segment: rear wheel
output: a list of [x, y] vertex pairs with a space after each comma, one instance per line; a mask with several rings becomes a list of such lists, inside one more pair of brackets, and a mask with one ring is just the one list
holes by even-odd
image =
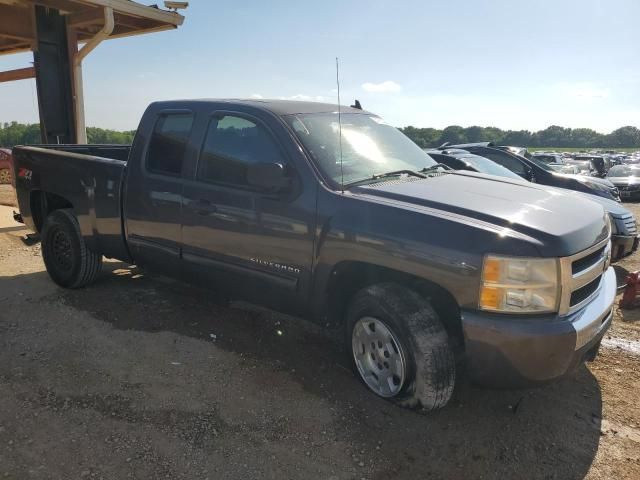
[[100, 272], [102, 261], [102, 256], [87, 249], [76, 218], [70, 209], [54, 210], [46, 219], [42, 232], [42, 254], [47, 271], [54, 282], [66, 288], [77, 288], [85, 286], [93, 282]]
[[10, 169], [6, 168], [2, 168], [4, 169], [0, 169], [0, 184], [10, 184], [11, 182], [11, 173]]
[[349, 307], [347, 317], [347, 341], [351, 351], [354, 368], [367, 387], [376, 394], [404, 407], [432, 410], [443, 407], [450, 399], [455, 385], [455, 359], [446, 332], [438, 316], [428, 301], [416, 293], [400, 285], [388, 283], [370, 286], [356, 294]]

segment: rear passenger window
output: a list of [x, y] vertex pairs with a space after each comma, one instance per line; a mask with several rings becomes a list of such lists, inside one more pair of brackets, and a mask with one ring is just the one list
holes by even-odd
[[173, 114], [164, 114], [159, 117], [154, 128], [149, 145], [146, 164], [149, 171], [156, 173], [179, 176], [181, 172], [185, 153], [193, 122], [193, 114], [189, 113], [177, 113]]
[[213, 117], [210, 122], [198, 164], [197, 178], [208, 182], [229, 184], [240, 186], [248, 186], [247, 177], [247, 168], [250, 164], [263, 163], [279, 163], [283, 161], [279, 148], [265, 127], [245, 118], [231, 115], [226, 115], [219, 117]]

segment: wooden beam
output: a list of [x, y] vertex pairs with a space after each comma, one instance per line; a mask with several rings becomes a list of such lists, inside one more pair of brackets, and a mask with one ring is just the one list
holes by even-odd
[[8, 38], [0, 37], [0, 56], [10, 54], [28, 51], [32, 50], [32, 43]]
[[[81, 28], [89, 26], [97, 26], [101, 28], [104, 23], [104, 14], [102, 9], [92, 9], [94, 10], [86, 11], [81, 13], [73, 14], [68, 17], [68, 25], [74, 28]], [[115, 25], [122, 25], [134, 29], [141, 29], [149, 27], [149, 20], [117, 13], [114, 13]], [[156, 26], [155, 22], [152, 26]]]
[[77, 1], [71, 0], [31, 0], [31, 3], [59, 10], [60, 14], [66, 14], [75, 13], [83, 10], [86, 8], [85, 4]]
[[103, 25], [104, 21], [104, 13], [103, 9], [99, 8], [91, 8], [80, 12], [69, 15], [67, 21], [67, 25], [74, 27], [80, 27], [88, 25], [97, 24]]
[[144, 34], [160, 32], [174, 29], [178, 28], [176, 25], [167, 24], [156, 27], [144, 28], [144, 29], [125, 32], [116, 32], [111, 35], [108, 39], [113, 39], [122, 38]]
[[0, 4], [0, 36], [13, 39], [20, 40], [32, 41], [35, 36], [31, 12], [29, 9]]
[[161, 9], [142, 5], [134, 1], [124, 0], [78, 0], [78, 1], [95, 6], [112, 7], [115, 13], [120, 13], [148, 19], [175, 26], [183, 25], [184, 17], [178, 13], [166, 11]]
[[[178, 28], [177, 26], [168, 24], [158, 26], [140, 27], [136, 29], [129, 30], [122, 28], [124, 25], [117, 25], [112, 34], [108, 38], [109, 40], [134, 36], [171, 30]], [[77, 31], [79, 44], [87, 41], [95, 35], [95, 32], [87, 32], [79, 30]]]
[[3, 72], [0, 72], [0, 83], [8, 82], [27, 79], [31, 78], [35, 78], [36, 75], [34, 66], [25, 68], [7, 71]]

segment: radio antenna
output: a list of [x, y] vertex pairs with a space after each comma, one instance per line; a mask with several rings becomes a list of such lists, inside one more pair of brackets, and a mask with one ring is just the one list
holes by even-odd
[[343, 162], [342, 139], [342, 134], [341, 111], [340, 91], [339, 68], [339, 60], [336, 56], [336, 82], [337, 86], [338, 108], [339, 136], [339, 150], [340, 160], [341, 182], [341, 188], [343, 194], [344, 192], [344, 181]]

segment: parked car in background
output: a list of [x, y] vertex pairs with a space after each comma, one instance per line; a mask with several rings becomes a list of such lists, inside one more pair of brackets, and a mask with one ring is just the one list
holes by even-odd
[[582, 172], [580, 172], [579, 168], [574, 165], [567, 163], [560, 165], [553, 164], [549, 165], [555, 170], [560, 173], [574, 175], [578, 175]]
[[590, 155], [577, 155], [573, 158], [577, 161], [586, 161], [590, 162], [592, 171], [592, 175], [601, 178], [605, 178], [609, 169], [612, 165], [609, 157], [601, 155]]
[[610, 219], [601, 206], [578, 196], [566, 196], [534, 184], [471, 172], [447, 171], [400, 132], [371, 113], [358, 109], [314, 102], [235, 100], [156, 101], [145, 110], [132, 147], [70, 146], [15, 147], [14, 152], [20, 219], [41, 235], [44, 264], [52, 280], [67, 289], [85, 286], [97, 278], [103, 255], [164, 272], [257, 303], [342, 329], [355, 373], [372, 392], [399, 405], [430, 410], [442, 407], [451, 399], [456, 377], [456, 357], [479, 383], [506, 386], [541, 384], [562, 377], [597, 354], [602, 338], [611, 324], [617, 284], [611, 262]]
[[435, 150], [425, 149], [426, 153], [437, 162], [455, 170], [463, 170], [472, 171], [509, 178], [517, 180], [522, 180], [522, 178], [508, 169], [487, 158], [473, 154], [465, 150], [459, 149]]
[[640, 165], [627, 164], [629, 165], [622, 165], [614, 166], [607, 172], [607, 179], [613, 183], [618, 188], [622, 200], [640, 200]]
[[574, 168], [576, 174], [586, 176], [592, 176], [592, 167], [591, 162], [587, 161], [576, 160], [572, 158], [565, 158], [565, 165], [570, 166]]
[[[568, 195], [580, 195], [601, 205], [610, 216], [612, 227], [612, 260], [617, 261], [629, 255], [638, 249], [638, 234], [637, 223], [633, 213], [616, 201], [599, 196], [562, 188], [560, 191]], [[472, 154], [465, 150], [459, 149], [449, 149], [447, 150], [425, 150], [433, 159], [440, 163], [456, 170], [464, 170], [499, 176], [524, 181], [520, 176], [489, 159]]]
[[534, 159], [542, 163], [546, 164], [555, 170], [561, 173], [572, 174], [576, 174], [578, 173], [575, 168], [571, 165], [567, 165], [562, 154], [551, 152], [535, 152], [526, 158]]
[[523, 157], [528, 158], [531, 156], [531, 155], [526, 147], [512, 146], [495, 146], [495, 148], [498, 148]]
[[565, 163], [563, 156], [561, 154], [542, 152], [535, 152], [529, 157], [551, 166], [558, 165], [564, 165]]
[[520, 147], [502, 146], [496, 146], [490, 142], [454, 145], [439, 148], [438, 150], [454, 148], [462, 149], [474, 154], [490, 159], [515, 173], [526, 180], [540, 184], [573, 190], [595, 195], [614, 200], [620, 201], [617, 188], [608, 180], [587, 176], [564, 174], [558, 172], [549, 166], [534, 159], [532, 159], [512, 152]]
[[12, 165], [11, 158], [12, 160], [11, 150], [3, 148], [0, 148], [0, 184], [8, 184], [12, 183]]

